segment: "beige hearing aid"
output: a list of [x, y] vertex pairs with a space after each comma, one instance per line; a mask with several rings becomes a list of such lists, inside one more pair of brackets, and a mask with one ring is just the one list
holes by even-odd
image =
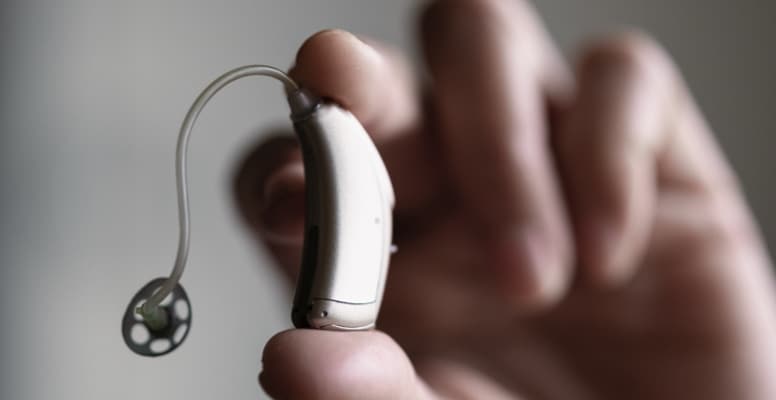
[[[188, 297], [179, 282], [187, 261], [190, 238], [190, 224], [187, 179], [187, 150], [190, 134], [198, 115], [213, 95], [231, 82], [247, 76], [269, 76], [284, 83], [296, 135], [301, 145], [305, 172], [306, 209], [302, 261], [292, 309], [292, 322], [296, 327], [336, 330], [360, 330], [374, 327], [380, 306], [392, 250], [392, 212], [394, 204], [393, 188], [385, 166], [374, 144], [357, 119], [350, 113], [336, 104], [318, 98], [298, 85], [282, 71], [263, 65], [249, 65], [229, 71], [210, 84], [199, 96], [189, 110], [180, 129], [176, 155], [176, 170], [180, 231], [178, 251], [173, 271], [168, 278], [157, 278], [142, 288], [128, 304], [122, 323], [122, 331], [125, 341], [131, 350], [144, 356], [158, 356], [171, 352], [183, 342], [191, 325], [191, 307]], [[149, 335], [134, 334], [144, 328]]]

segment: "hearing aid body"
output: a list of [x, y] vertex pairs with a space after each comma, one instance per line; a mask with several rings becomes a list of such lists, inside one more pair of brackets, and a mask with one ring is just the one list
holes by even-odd
[[[353, 330], [368, 329], [374, 326], [382, 299], [391, 251], [392, 221], [394, 194], [387, 171], [373, 142], [355, 117], [334, 103], [324, 102], [301, 88], [281, 70], [265, 65], [249, 65], [232, 70], [222, 75], [205, 88], [191, 106], [181, 126], [176, 151], [176, 177], [179, 212], [179, 242], [174, 266], [169, 278], [159, 278], [144, 286], [135, 296], [127, 307], [122, 322], [122, 334], [129, 348], [140, 355], [157, 356], [169, 353], [180, 345], [187, 336], [192, 310], [189, 300], [179, 282], [184, 270], [189, 252], [190, 224], [187, 177], [187, 149], [191, 132], [199, 114], [213, 96], [231, 82], [249, 76], [269, 76], [284, 83], [296, 134], [301, 144], [306, 178], [306, 198], [305, 231], [302, 260], [292, 311], [292, 321], [296, 327], [338, 330]], [[169, 296], [185, 304], [186, 318], [173, 315], [174, 310], [162, 301]], [[148, 331], [146, 335], [134, 335], [139, 329]]]
[[295, 118], [295, 130], [302, 147], [306, 181], [305, 188], [306, 195], [305, 232], [302, 261], [294, 299], [292, 321], [296, 327], [345, 330], [369, 329], [374, 326], [382, 298], [391, 250], [393, 191], [387, 171], [375, 146], [362, 126], [352, 114], [331, 103], [322, 103], [304, 118]]

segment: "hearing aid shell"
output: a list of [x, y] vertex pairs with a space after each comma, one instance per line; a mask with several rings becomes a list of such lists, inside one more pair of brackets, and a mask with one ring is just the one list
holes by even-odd
[[341, 330], [369, 329], [375, 325], [383, 294], [392, 246], [392, 212], [395, 201], [393, 189], [385, 166], [372, 140], [359, 122], [352, 114], [333, 103], [323, 103], [303, 118], [293, 117], [297, 136], [301, 144], [306, 181], [305, 186], [306, 195], [305, 232], [301, 267], [297, 283], [292, 312], [292, 321], [296, 327]]

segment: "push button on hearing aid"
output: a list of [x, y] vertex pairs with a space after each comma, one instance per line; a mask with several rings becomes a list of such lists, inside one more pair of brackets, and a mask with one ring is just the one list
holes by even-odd
[[126, 344], [131, 350], [140, 355], [153, 357], [167, 354], [179, 346], [186, 338], [191, 325], [191, 308], [188, 296], [181, 285], [176, 285], [169, 295], [159, 304], [159, 308], [164, 317], [161, 326], [154, 326], [146, 321], [137, 311], [162, 285], [168, 278], [157, 278], [150, 282], [138, 291], [127, 306], [122, 322], [122, 334]]

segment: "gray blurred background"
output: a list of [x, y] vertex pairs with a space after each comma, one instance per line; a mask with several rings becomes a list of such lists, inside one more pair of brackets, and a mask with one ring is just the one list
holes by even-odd
[[[140, 358], [126, 349], [119, 332], [121, 316], [130, 297], [149, 279], [169, 273], [178, 239], [173, 169], [174, 148], [178, 126], [188, 106], [206, 83], [227, 69], [246, 63], [268, 63], [287, 68], [303, 38], [320, 29], [337, 26], [384, 40], [413, 53], [415, 1], [149, 1], [2, 1], [0, 8], [0, 336], [0, 399], [111, 399], [264, 398], [256, 382], [263, 343], [276, 331], [287, 328], [290, 294], [261, 249], [257, 249], [240, 224], [230, 200], [230, 179], [236, 162], [264, 128], [285, 122], [286, 110], [278, 83], [265, 80], [247, 80], [226, 90], [207, 107], [191, 140], [190, 163], [193, 233], [189, 267], [183, 281], [193, 302], [194, 324], [186, 344], [170, 355], [156, 359]], [[776, 143], [776, 54], [774, 50], [776, 3], [767, 1], [651, 0], [592, 0], [576, 2], [545, 0], [537, 4], [555, 38], [569, 54], [586, 37], [626, 25], [639, 26], [655, 35], [673, 54], [739, 174], [772, 250], [776, 247], [776, 188], [773, 183], [776, 161], [771, 154]]]

